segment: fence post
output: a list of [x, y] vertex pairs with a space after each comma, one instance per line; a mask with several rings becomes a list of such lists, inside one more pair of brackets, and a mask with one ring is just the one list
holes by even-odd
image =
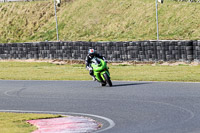
[[56, 26], [57, 39], [57, 41], [59, 41], [59, 37], [58, 28], [57, 16], [56, 11], [56, 1], [54, 0], [54, 4], [55, 12]]
[[156, 0], [156, 15], [157, 27], [157, 42], [159, 39], [159, 31], [158, 18], [158, 0]]

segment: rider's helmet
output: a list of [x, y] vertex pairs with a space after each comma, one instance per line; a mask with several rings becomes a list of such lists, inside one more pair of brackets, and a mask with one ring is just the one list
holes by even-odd
[[91, 48], [90, 48], [88, 52], [89, 56], [93, 57], [95, 52], [95, 50]]

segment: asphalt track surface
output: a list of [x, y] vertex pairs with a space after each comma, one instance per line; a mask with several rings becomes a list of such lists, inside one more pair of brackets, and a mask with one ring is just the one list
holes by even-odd
[[113, 81], [113, 87], [100, 87], [97, 82], [89, 81], [12, 81], [2, 80], [0, 83], [0, 111], [12, 111], [16, 110], [24, 112], [46, 112], [76, 115], [85, 115], [103, 123], [104, 125], [102, 129], [96, 132], [113, 133], [200, 133], [200, 83], [155, 82], [125, 82]]

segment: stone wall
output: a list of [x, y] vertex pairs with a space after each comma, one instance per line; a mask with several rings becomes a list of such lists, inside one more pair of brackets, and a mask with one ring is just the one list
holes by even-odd
[[0, 59], [49, 59], [72, 60], [84, 60], [87, 54], [88, 48], [91, 47], [106, 57], [110, 61], [150, 61], [185, 61], [183, 62], [192, 61], [200, 61], [200, 41], [146, 41], [124, 42], [83, 42], [46, 42], [24, 43], [12, 43], [0, 44]]

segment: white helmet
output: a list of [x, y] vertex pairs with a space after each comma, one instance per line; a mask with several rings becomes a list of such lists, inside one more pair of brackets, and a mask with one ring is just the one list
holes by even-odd
[[95, 52], [95, 50], [91, 48], [90, 50], [89, 48], [88, 54], [91, 56], [93, 56]]

